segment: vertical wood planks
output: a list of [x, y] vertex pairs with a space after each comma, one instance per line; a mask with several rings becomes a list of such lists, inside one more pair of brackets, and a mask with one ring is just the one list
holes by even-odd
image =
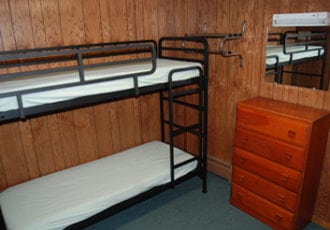
[[1, 144], [0, 153], [0, 157], [4, 174], [0, 176], [7, 181], [1, 186], [8, 186], [22, 182], [29, 179], [28, 168], [27, 170], [23, 147], [21, 142], [21, 138], [18, 125], [17, 123], [9, 123], [11, 124], [2, 125], [0, 131], [0, 146]]
[[68, 1], [62, 1], [58, 4], [60, 15], [61, 24], [63, 41], [64, 45], [69, 45], [84, 44], [85, 42], [85, 32], [83, 16], [82, 2], [79, 0], [72, 0]]
[[[330, 110], [330, 92], [311, 90], [268, 83], [264, 82], [264, 60], [267, 28], [271, 27], [271, 15], [275, 13], [314, 11], [330, 11], [330, 1], [314, 0], [281, 0], [277, 1], [265, 0], [205, 0], [124, 0], [120, 1], [110, 0], [2, 0], [0, 4], [0, 49], [5, 50], [49, 46], [142, 39], [157, 39], [162, 36], [180, 35], [201, 32], [205, 22], [207, 26], [207, 32], [236, 33], [240, 31], [242, 20], [247, 19], [246, 37], [242, 40], [228, 43], [228, 49], [243, 53], [245, 67], [240, 70], [238, 57], [226, 58], [216, 55], [210, 55], [209, 102], [209, 157], [230, 167], [231, 161], [236, 105], [237, 101], [259, 95], [314, 107]], [[110, 154], [147, 141], [160, 138], [159, 109], [158, 93], [119, 101], [106, 103], [95, 106], [34, 118], [24, 122], [16, 122], [0, 126], [0, 190], [17, 183]], [[326, 223], [330, 221], [329, 197], [329, 189], [330, 148], [328, 148], [315, 213], [315, 218]], [[185, 111], [179, 109], [180, 120], [189, 121]]]
[[[160, 139], [160, 126], [159, 121], [160, 117], [159, 112], [159, 98], [157, 93], [153, 94], [142, 96], [140, 101], [141, 107], [141, 115], [142, 137], [142, 141], [145, 142], [149, 140]], [[137, 34], [143, 39], [153, 39], [158, 40], [159, 36], [158, 20], [157, 15], [158, 17], [158, 2], [154, 0], [137, 0], [136, 3], [137, 7], [140, 4], [142, 12], [141, 19], [142, 24], [136, 27], [143, 27], [143, 34]]]
[[[228, 89], [228, 84], [230, 76], [229, 70], [230, 62], [230, 58], [224, 58], [219, 55], [212, 55], [210, 59], [214, 66], [214, 73], [211, 72], [209, 78], [209, 136], [211, 136], [208, 141], [209, 145], [209, 154], [216, 159], [219, 160], [225, 161], [228, 155], [230, 156], [231, 149], [229, 146], [230, 141], [228, 139], [229, 137], [225, 134], [228, 129], [229, 125], [227, 122], [229, 116], [227, 108], [228, 100], [226, 100], [229, 88]], [[230, 32], [230, 27], [229, 23], [230, 17], [230, 1], [217, 0], [215, 9], [216, 11], [216, 19], [215, 21], [216, 25], [215, 32]], [[215, 45], [219, 47], [219, 44]]]

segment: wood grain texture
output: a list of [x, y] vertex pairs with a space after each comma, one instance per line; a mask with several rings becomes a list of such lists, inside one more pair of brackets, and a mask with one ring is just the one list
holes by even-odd
[[21, 135], [19, 130], [18, 123], [9, 123], [11, 124], [2, 125], [0, 133], [0, 144], [1, 142], [0, 155], [4, 174], [0, 177], [5, 178], [7, 186], [13, 185], [30, 179], [29, 172], [28, 174], [28, 169], [26, 166], [26, 158], [22, 144], [21, 139]]
[[64, 164], [66, 168], [79, 164], [78, 152], [76, 138], [75, 133], [74, 133], [76, 128], [75, 127], [72, 112], [63, 112], [59, 114], [58, 115], [58, 123], [61, 141], [61, 149], [63, 154]]
[[53, 114], [48, 116], [47, 117], [47, 121], [49, 133], [51, 152], [53, 153], [53, 157], [55, 166], [55, 171], [61, 170], [66, 168], [65, 165], [64, 159], [62, 146], [62, 142], [60, 128], [57, 114]]
[[[264, 58], [267, 29], [271, 29], [271, 14], [276, 13], [314, 11], [330, 11], [330, 1], [316, 0], [281, 0], [277, 1], [247, 0], [127, 0], [120, 1], [110, 0], [2, 0], [0, 4], [0, 48], [3, 50], [100, 42], [141, 39], [156, 39], [163, 36], [202, 32], [204, 24], [209, 32], [219, 32], [236, 33], [240, 31], [242, 20], [247, 19], [247, 30], [243, 40], [226, 43], [226, 49], [241, 52], [244, 59], [244, 69], [239, 67], [238, 57], [226, 58], [216, 55], [210, 55], [209, 101], [209, 154], [213, 168], [224, 166], [225, 170], [230, 169], [233, 149], [233, 138], [236, 112], [235, 108], [238, 101], [258, 95], [304, 105], [330, 110], [330, 92], [319, 91], [268, 83], [264, 81]], [[0, 190], [12, 185], [55, 171], [76, 165], [82, 162], [108, 155], [134, 145], [160, 138], [159, 109], [158, 93], [122, 101], [112, 102], [32, 119], [24, 122], [17, 122], [0, 126], [1, 143], [0, 154]], [[314, 216], [317, 221], [325, 225], [330, 223], [330, 149], [328, 146], [326, 153]], [[186, 113], [183, 109], [182, 120], [186, 120]], [[218, 46], [213, 41], [211, 45]]]
[[60, 12], [59, 10], [58, 1], [50, 0], [41, 0], [42, 10], [43, 20], [46, 36], [47, 46], [58, 46], [62, 44], [63, 44], [63, 36], [61, 24]]
[[92, 108], [88, 107], [89, 108], [84, 108], [78, 109], [73, 111], [73, 116], [75, 128], [75, 134], [79, 156], [79, 163], [85, 163], [98, 158], [96, 135], [94, 115]]
[[31, 126], [29, 121], [25, 121], [27, 122], [19, 122], [19, 128], [20, 132], [22, 139], [22, 146], [26, 160], [26, 166], [28, 170], [29, 174], [30, 179], [36, 178], [40, 176], [40, 169], [36, 153], [36, 149], [34, 141], [31, 130]]
[[[232, 149], [229, 139], [230, 137], [226, 135], [226, 131], [230, 125], [228, 122], [230, 116], [227, 109], [226, 109], [229, 102], [223, 98], [227, 98], [229, 91], [228, 84], [230, 77], [230, 58], [224, 58], [218, 55], [210, 55], [210, 61], [211, 67], [213, 66], [214, 73], [210, 69], [209, 80], [209, 105], [218, 105], [216, 106], [209, 106], [209, 136], [213, 137], [208, 139], [209, 147], [209, 156], [220, 161], [226, 162], [230, 162]], [[216, 21], [215, 19], [216, 26], [215, 31], [209, 31], [212, 32], [230, 32], [230, 27], [229, 23], [230, 15], [230, 1], [221, 1], [217, 0], [215, 9], [216, 11]]]
[[[252, 173], [290, 190], [296, 194], [297, 200], [296, 206], [291, 206], [291, 211], [295, 217], [292, 227], [284, 229], [302, 229], [311, 219], [313, 213], [322, 164], [330, 125], [330, 116], [328, 111], [302, 106], [295, 104], [289, 104], [285, 102], [262, 98], [257, 98], [244, 101], [238, 104], [237, 109], [237, 118], [236, 129], [235, 144], [233, 163], [234, 168], [237, 166]], [[267, 187], [254, 190], [244, 186], [244, 184], [240, 184], [249, 190], [254, 192], [260, 196], [271, 198], [273, 190]], [[233, 175], [233, 178], [240, 178], [245, 177], [242, 175]], [[290, 167], [297, 163], [300, 165], [297, 169]], [[298, 150], [294, 158], [293, 153], [296, 152], [292, 149]], [[283, 225], [280, 221], [275, 224]], [[271, 140], [276, 141], [273, 145]], [[276, 229], [278, 227], [270, 225]], [[270, 198], [268, 200], [274, 203]], [[292, 154], [290, 158], [288, 154]], [[242, 130], [245, 134], [241, 133]]]
[[83, 13], [82, 4], [80, 0], [71, 0], [69, 1], [63, 1], [59, 4], [58, 5], [60, 13], [61, 26], [62, 30], [63, 43], [66, 45], [70, 45], [83, 44], [85, 43], [85, 31], [83, 17]]

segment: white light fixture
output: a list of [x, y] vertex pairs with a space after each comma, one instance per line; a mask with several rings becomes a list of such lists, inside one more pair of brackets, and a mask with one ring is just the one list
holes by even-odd
[[298, 13], [278, 14], [274, 14], [273, 17], [273, 26], [276, 27], [290, 27], [309, 26], [330, 26], [330, 13], [328, 12], [312, 12], [308, 13]]

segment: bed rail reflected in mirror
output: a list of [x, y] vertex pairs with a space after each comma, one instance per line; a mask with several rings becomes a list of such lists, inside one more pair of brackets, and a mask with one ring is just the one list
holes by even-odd
[[[292, 24], [290, 27], [275, 27], [276, 25], [267, 30], [267, 36], [265, 70], [265, 78], [267, 82], [272, 82], [278, 84], [283, 84], [321, 90], [328, 90], [329, 86], [330, 67], [328, 58], [329, 48], [329, 26], [316, 26], [318, 27], [297, 25], [295, 28]], [[275, 19], [273, 19], [273, 26], [275, 22]]]

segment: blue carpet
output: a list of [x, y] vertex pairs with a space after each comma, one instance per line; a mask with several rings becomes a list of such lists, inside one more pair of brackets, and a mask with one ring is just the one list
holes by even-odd
[[[230, 186], [227, 180], [210, 173], [208, 175], [208, 192], [205, 194], [201, 192], [201, 180], [198, 178], [194, 178], [179, 185], [174, 189], [168, 190], [143, 202], [106, 219], [88, 228], [88, 230], [107, 230], [111, 229], [130, 230], [146, 230], [150, 229], [165, 230], [183, 230], [187, 229], [192, 230], [220, 230], [269, 230], [270, 228], [255, 219], [229, 204]], [[322, 230], [323, 228], [311, 222], [304, 230]]]

